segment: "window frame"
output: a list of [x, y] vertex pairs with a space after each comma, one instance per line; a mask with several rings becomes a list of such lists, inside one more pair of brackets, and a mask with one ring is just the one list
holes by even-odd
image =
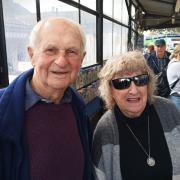
[[[103, 13], [103, 0], [96, 0], [96, 10], [91, 9], [87, 7], [84, 5], [80, 4], [80, 0], [78, 0], [78, 2], [70, 0], [56, 0], [63, 2], [67, 4], [75, 7], [78, 8], [79, 16], [79, 22], [81, 25], [81, 15], [80, 11], [82, 10], [95, 16], [96, 18], [96, 63], [86, 67], [83, 67], [83, 69], [90, 68], [88, 67], [99, 65], [103, 66], [103, 19], [105, 19], [111, 21], [111, 22], [127, 28], [129, 30], [133, 31], [135, 30], [131, 29], [130, 25], [126, 25], [119, 21], [115, 19], [104, 14]], [[1, 15], [0, 22], [1, 26], [0, 35], [0, 88], [3, 87], [7, 86], [9, 83], [8, 73], [7, 58], [6, 46], [5, 33], [3, 15], [3, 9], [2, 0], [0, 0], [0, 11]], [[41, 18], [41, 11], [40, 2], [39, 0], [35, 0], [36, 2], [36, 16], [37, 22], [42, 19]], [[127, 7], [128, 5], [127, 0], [123, 0], [126, 5]], [[129, 3], [129, 6], [131, 6], [131, 3]], [[114, 0], [112, 0], [113, 4]], [[131, 18], [128, 19], [131, 20]], [[128, 45], [129, 44], [125, 45], [128, 46]], [[128, 6], [127, 9], [129, 8]]]

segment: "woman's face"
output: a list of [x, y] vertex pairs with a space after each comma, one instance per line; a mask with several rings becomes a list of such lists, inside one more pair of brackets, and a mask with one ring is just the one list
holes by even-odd
[[[112, 95], [115, 101], [122, 113], [126, 116], [130, 118], [134, 118], [140, 116], [143, 111], [145, 108], [147, 101], [147, 85], [145, 85], [139, 86], [135, 85], [134, 81], [131, 81], [131, 83], [129, 87], [124, 89], [117, 89], [112, 86], [111, 91], [112, 89]], [[138, 76], [142, 74], [143, 73], [132, 73], [130, 74], [124, 74], [123, 76], [117, 75], [112, 79], [122, 78], [126, 78]]]

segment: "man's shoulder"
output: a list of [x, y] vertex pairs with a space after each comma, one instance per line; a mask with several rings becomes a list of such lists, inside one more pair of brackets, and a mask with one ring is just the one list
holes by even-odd
[[6, 89], [7, 88], [3, 88], [1, 89], [0, 90], [0, 99], [1, 97]]
[[145, 60], [146, 58], [147, 60], [150, 55], [150, 53], [145, 53], [144, 56]]
[[165, 52], [168, 58], [170, 57], [171, 53], [167, 51]]
[[154, 52], [150, 54], [149, 53], [149, 57], [148, 55], [146, 59], [148, 61], [151, 61], [153, 58], [155, 61], [156, 57], [156, 53]]
[[150, 55], [151, 58], [156, 58], [156, 52], [152, 52]]
[[[2, 89], [0, 89], [0, 102], [4, 102], [4, 101], [6, 102], [12, 98], [19, 96], [19, 97], [23, 97], [23, 96], [25, 97], [23, 92], [25, 89], [26, 81], [29, 76], [30, 78], [30, 74], [31, 76], [33, 72], [32, 70], [27, 70], [29, 71], [24, 72], [18, 76], [6, 87]], [[20, 98], [19, 101], [21, 100]]]
[[154, 69], [154, 67], [157, 62], [157, 60], [156, 53], [151, 53], [146, 60], [149, 66]]
[[85, 101], [84, 100], [77, 90], [71, 87], [69, 87], [70, 92], [71, 90], [72, 96], [72, 102], [78, 105], [76, 106], [78, 107], [80, 105], [84, 107], [85, 105]]

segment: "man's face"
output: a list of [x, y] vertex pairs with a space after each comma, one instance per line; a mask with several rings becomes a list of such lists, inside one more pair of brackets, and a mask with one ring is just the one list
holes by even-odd
[[157, 45], [155, 46], [156, 56], [159, 58], [163, 58], [165, 54], [166, 48], [166, 46], [164, 45]]
[[38, 82], [38, 86], [42, 87], [48, 90], [48, 88], [53, 89], [65, 89], [74, 82], [80, 69], [85, 54], [81, 50], [81, 39], [78, 31], [71, 26], [71, 25], [64, 22], [54, 21], [55, 22], [47, 23], [41, 33], [41, 38], [38, 50], [33, 50], [33, 55], [31, 59], [32, 63], [34, 67], [34, 76], [33, 74], [34, 82]]

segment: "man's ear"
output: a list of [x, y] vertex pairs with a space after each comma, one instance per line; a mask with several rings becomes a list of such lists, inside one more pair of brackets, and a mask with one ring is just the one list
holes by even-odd
[[83, 54], [83, 56], [81, 62], [82, 63], [85, 57], [86, 53], [85, 51]]
[[27, 49], [30, 60], [33, 67], [34, 67], [34, 60], [33, 55], [34, 57], [34, 52], [32, 47], [28, 47]]

